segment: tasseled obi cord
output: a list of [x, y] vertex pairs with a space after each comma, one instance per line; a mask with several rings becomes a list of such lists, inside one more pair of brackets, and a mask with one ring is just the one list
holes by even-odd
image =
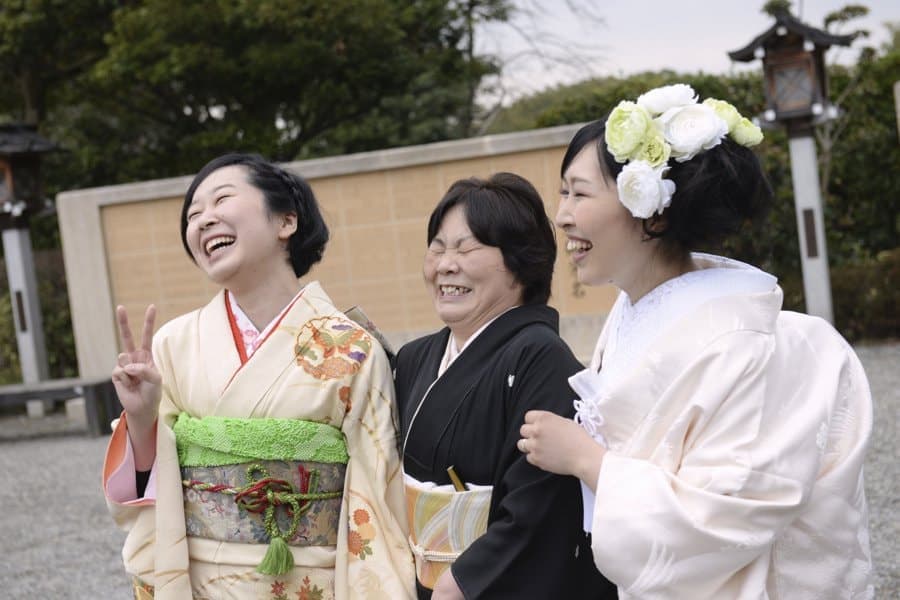
[[[270, 542], [265, 557], [256, 570], [263, 574], [281, 575], [293, 569], [293, 556], [287, 543], [296, 536], [303, 516], [308, 513], [312, 502], [341, 499], [344, 473], [348, 455], [343, 435], [339, 429], [322, 423], [293, 419], [250, 419], [215, 417], [196, 418], [181, 412], [174, 425], [179, 462], [182, 469], [188, 534], [239, 542]], [[224, 527], [219, 530], [202, 516], [203, 509], [191, 501], [190, 491], [231, 495], [237, 508], [232, 516], [235, 521], [243, 514], [256, 514], [262, 519], [267, 539], [260, 539], [252, 527]], [[317, 511], [316, 522], [308, 525], [305, 538], [329, 538], [330, 523], [336, 523], [340, 500], [333, 510]], [[281, 506], [288, 519], [278, 517], [277, 508]], [[328, 491], [318, 489], [324, 476]], [[199, 513], [198, 518], [187, 518], [189, 514]], [[274, 476], [273, 469], [282, 476]]]

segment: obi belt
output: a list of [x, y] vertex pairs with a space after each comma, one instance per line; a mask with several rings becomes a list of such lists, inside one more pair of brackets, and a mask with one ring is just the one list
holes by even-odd
[[431, 590], [440, 576], [475, 540], [486, 532], [493, 486], [466, 485], [466, 491], [456, 491], [452, 485], [438, 486], [431, 482], [422, 482], [404, 473], [407, 511], [410, 533], [409, 542], [415, 558], [417, 580]]
[[251, 419], [216, 417], [194, 418], [182, 412], [173, 425], [182, 477], [186, 531], [187, 535], [227, 542], [269, 545], [265, 558], [256, 570], [268, 575], [281, 575], [293, 569], [293, 556], [288, 546], [336, 546], [348, 454], [342, 431], [332, 426], [306, 420], [269, 418]]

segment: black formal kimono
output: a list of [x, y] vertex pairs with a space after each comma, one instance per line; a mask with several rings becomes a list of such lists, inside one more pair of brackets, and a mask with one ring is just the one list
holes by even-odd
[[[452, 574], [466, 598], [568, 599], [583, 598], [616, 598], [616, 588], [595, 569], [589, 540], [582, 528], [582, 501], [577, 478], [551, 474], [530, 465], [516, 446], [525, 413], [534, 408], [572, 416], [574, 394], [566, 379], [583, 368], [558, 335], [558, 312], [545, 305], [528, 305], [511, 309], [496, 319], [465, 348], [439, 379], [437, 373], [451, 333], [447, 328], [404, 345], [395, 359], [395, 379], [404, 443], [404, 469], [409, 476], [441, 485], [450, 483], [446, 470], [451, 464], [464, 482], [493, 486], [487, 531], [452, 564]], [[430, 598], [432, 592], [419, 584], [419, 598]]]

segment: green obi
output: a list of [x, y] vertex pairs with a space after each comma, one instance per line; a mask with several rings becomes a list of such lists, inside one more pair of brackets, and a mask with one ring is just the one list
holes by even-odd
[[[247, 419], [216, 417], [195, 418], [181, 412], [173, 427], [183, 482], [186, 531], [187, 535], [229, 542], [270, 544], [269, 552], [259, 570], [268, 574], [282, 574], [290, 567], [277, 561], [292, 560], [285, 546], [336, 546], [337, 535], [348, 453], [342, 432], [331, 425], [296, 419]], [[279, 556], [270, 560], [273, 549]]]
[[217, 417], [194, 418], [186, 413], [180, 413], [174, 425], [179, 462], [182, 467], [213, 466], [251, 462], [259, 460], [288, 460], [346, 464], [349, 458], [343, 434], [339, 429], [330, 425], [306, 420], [266, 418], [252, 419]]

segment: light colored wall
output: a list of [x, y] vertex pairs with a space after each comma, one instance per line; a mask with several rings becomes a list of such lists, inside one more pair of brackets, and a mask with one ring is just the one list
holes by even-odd
[[[306, 278], [319, 280], [340, 309], [359, 304], [395, 345], [441, 326], [426, 295], [421, 273], [428, 215], [453, 181], [470, 176], [486, 176], [498, 171], [512, 171], [529, 179], [542, 195], [551, 218], [556, 209], [559, 182], [558, 171], [564, 150], [577, 125], [553, 128], [283, 164], [310, 180], [332, 234], [323, 260]], [[80, 375], [95, 376], [108, 373], [119, 349], [112, 307], [122, 303], [138, 326], [146, 304], [157, 304], [159, 324], [205, 304], [217, 289], [193, 264], [182, 249], [178, 223], [182, 198], [193, 177], [188, 176], [59, 193], [57, 202]], [[559, 252], [551, 302], [561, 312], [561, 332], [581, 359], [587, 358], [614, 296], [612, 288], [577, 288], [564, 252]]]

